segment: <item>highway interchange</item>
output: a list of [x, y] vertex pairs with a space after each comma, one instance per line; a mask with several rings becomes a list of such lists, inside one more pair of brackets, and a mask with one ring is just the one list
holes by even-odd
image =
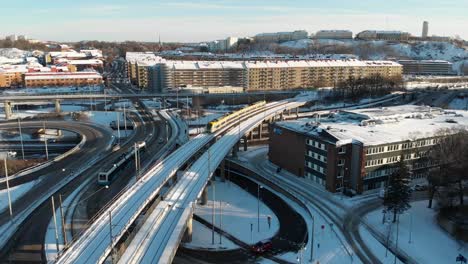
[[[124, 85], [117, 85], [119, 90], [131, 95], [129, 97], [137, 110], [135, 115], [130, 116], [135, 126], [135, 130], [122, 144], [119, 150], [112, 149], [114, 138], [110, 130], [96, 124], [81, 122], [68, 122], [48, 120], [47, 124], [48, 128], [69, 130], [81, 135], [84, 142], [77, 152], [42, 169], [11, 180], [10, 185], [14, 186], [28, 181], [40, 179], [38, 184], [13, 204], [14, 217], [12, 221], [6, 210], [0, 213], [0, 226], [4, 227], [9, 225], [17, 227], [3, 246], [0, 255], [1, 262], [14, 263], [44, 263], [48, 261], [44, 251], [45, 234], [52, 217], [51, 212], [50, 196], [69, 196], [78, 188], [83, 190], [81, 195], [72, 201], [78, 205], [71, 214], [72, 226], [67, 227], [76, 239], [104, 209], [108, 206], [110, 201], [114, 201], [122, 195], [122, 190], [127, 190], [134, 181], [135, 174], [133, 165], [125, 167], [114, 182], [106, 189], [97, 185], [95, 180], [98, 171], [109, 164], [123, 153], [137, 141], [146, 141], [148, 148], [141, 160], [144, 168], [149, 168], [153, 164], [169, 154], [174, 148], [164, 150], [163, 146], [168, 142], [160, 142], [161, 138], [170, 138], [166, 133], [173, 134], [161, 115], [155, 117], [141, 102], [131, 89]], [[360, 239], [357, 227], [361, 222], [360, 217], [356, 217], [356, 213], [348, 213], [343, 216], [334, 215], [329, 213], [329, 217], [342, 232], [355, 253], [365, 263], [380, 263]], [[295, 185], [288, 188], [297, 188], [298, 196], [303, 196], [317, 207], [322, 207], [322, 211], [327, 211], [327, 205], [316, 201], [315, 197], [328, 195], [323, 193], [307, 194]], [[22, 123], [24, 128], [37, 129], [42, 127], [43, 123], [39, 121], [30, 121]], [[4, 122], [0, 124], [0, 129], [16, 129], [16, 122]], [[408, 263], [412, 263], [409, 257], [391, 248], [395, 251], [399, 258]], [[371, 203], [369, 207], [356, 209], [360, 214], [375, 208], [375, 203]], [[418, 100], [434, 102], [432, 95], [424, 95]], [[261, 175], [268, 173], [262, 168], [258, 166], [251, 168]], [[288, 187], [288, 183], [282, 182], [281, 185]], [[199, 164], [206, 167], [206, 161]], [[443, 96], [447, 101], [451, 96]], [[183, 258], [178, 257], [178, 261], [183, 262]], [[42, 201], [37, 197], [45, 197]], [[0, 183], [3, 189], [5, 183]], [[190, 255], [185, 258], [190, 259]]]

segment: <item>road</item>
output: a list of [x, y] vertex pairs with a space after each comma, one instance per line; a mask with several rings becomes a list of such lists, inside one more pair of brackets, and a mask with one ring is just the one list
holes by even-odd
[[[48, 127], [54, 128], [58, 128], [72, 131], [87, 138], [81, 149], [72, 155], [52, 164], [45, 168], [21, 177], [10, 180], [10, 186], [14, 186], [33, 180], [40, 178], [46, 180], [42, 182], [31, 191], [36, 195], [45, 191], [51, 185], [52, 185], [62, 177], [66, 175], [71, 171], [77, 170], [79, 167], [93, 159], [93, 153], [99, 152], [105, 149], [112, 139], [112, 135], [110, 131], [92, 123], [73, 122], [53, 121], [48, 120], [47, 123]], [[43, 121], [27, 121], [22, 123], [22, 128], [26, 129], [31, 128], [43, 128]], [[16, 121], [15, 122], [0, 123], [0, 129], [10, 129], [18, 127]], [[0, 213], [0, 225], [9, 219], [5, 217], [5, 212]], [[16, 211], [21, 211], [21, 205], [15, 205]], [[0, 183], [0, 189], [5, 189], [5, 183]], [[27, 200], [18, 203], [25, 203], [29, 206], [29, 202]], [[33, 196], [28, 197], [34, 200]], [[66, 171], [62, 172], [65, 167]], [[39, 190], [36, 193], [35, 189]]]
[[[36, 179], [42, 179], [39, 183], [23, 196], [13, 203], [13, 213], [16, 214], [27, 209], [31, 203], [46, 193], [56, 184], [69, 175], [94, 159], [97, 153], [106, 152], [106, 149], [110, 149], [110, 144], [112, 137], [111, 131], [96, 125], [73, 122], [64, 122], [48, 121], [48, 126], [75, 131], [85, 136], [86, 140], [82, 150], [64, 159], [36, 172], [30, 173], [25, 176], [12, 181], [11, 184], [15, 185]], [[49, 203], [44, 204], [29, 217], [26, 220], [13, 238], [8, 241], [8, 246], [1, 250], [1, 260], [4, 262], [8, 260], [24, 260], [28, 262], [37, 260], [41, 260], [41, 256], [42, 243], [26, 238], [39, 238], [43, 235], [38, 227], [38, 222], [46, 220], [50, 217], [51, 210], [46, 210]], [[0, 215], [0, 226], [9, 221], [9, 216], [7, 211], [3, 211]], [[23, 127], [42, 127], [42, 122], [33, 122], [23, 122]], [[16, 247], [18, 254], [9, 255], [6, 251], [11, 246]], [[73, 181], [76, 182], [80, 180], [79, 178]]]
[[[61, 172], [62, 167], [50, 169], [48, 170], [57, 177], [61, 177], [66, 176], [69, 171], [77, 170], [76, 165], [79, 167], [95, 158], [101, 153], [101, 162], [97, 162], [78, 176], [64, 187], [59, 190], [55, 195], [61, 194], [65, 196], [69, 195], [74, 190], [89, 178], [96, 178], [97, 173], [101, 167], [105, 166], [123, 153], [137, 141], [148, 140], [150, 150], [157, 148], [157, 144], [151, 145], [156, 137], [156, 127], [152, 117], [146, 113], [144, 109], [138, 109], [139, 116], [135, 121], [136, 125], [135, 133], [131, 135], [129, 140], [117, 151], [113, 152], [105, 148], [108, 141], [102, 136], [87, 135], [91, 148], [85, 155], [87, 160], [74, 158], [66, 167], [65, 172]], [[51, 218], [52, 209], [49, 200], [47, 200], [29, 216], [10, 242], [8, 247], [2, 251], [1, 258], [2, 262], [15, 263], [45, 263], [44, 245], [43, 247], [46, 230]], [[33, 200], [45, 191], [41, 187], [41, 191], [27, 193], [28, 200]], [[104, 199], [108, 199], [113, 192], [109, 192], [101, 196], [95, 195]], [[41, 181], [41, 186], [51, 185], [53, 183]], [[90, 186], [95, 186], [97, 182], [90, 180]], [[62, 122], [56, 126], [66, 126], [67, 122]], [[109, 130], [96, 125], [102, 130], [108, 132]], [[48, 128], [51, 126], [48, 121]]]

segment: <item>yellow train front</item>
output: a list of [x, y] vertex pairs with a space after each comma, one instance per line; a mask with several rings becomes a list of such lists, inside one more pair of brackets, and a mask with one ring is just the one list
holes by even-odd
[[208, 133], [212, 133], [217, 131], [220, 128], [238, 118], [238, 117], [250, 112], [250, 111], [258, 109], [262, 107], [266, 104], [266, 101], [260, 101], [234, 112], [228, 114], [215, 120], [208, 123], [207, 126], [206, 130]]

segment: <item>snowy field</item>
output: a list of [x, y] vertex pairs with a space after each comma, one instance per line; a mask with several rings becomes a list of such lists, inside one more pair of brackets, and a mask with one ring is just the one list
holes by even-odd
[[[10, 188], [10, 194], [12, 203], [21, 197], [38, 183], [39, 183], [40, 180], [37, 180], [26, 183]], [[8, 194], [6, 189], [2, 189], [4, 190], [0, 190], [0, 213], [4, 210], [8, 210]], [[15, 208], [13, 206], [13, 214]]]
[[231, 241], [225, 237], [221, 237], [221, 245], [219, 242], [219, 234], [215, 232], [215, 242], [216, 243], [212, 244], [212, 230], [197, 221], [193, 220], [192, 224], [193, 230], [192, 237], [192, 241], [189, 243], [183, 243], [184, 247], [191, 248], [199, 248], [211, 250], [219, 250], [234, 249], [239, 247]]
[[[457, 241], [441, 228], [436, 221], [436, 211], [432, 209], [427, 208], [427, 201], [419, 201], [411, 203], [412, 208], [400, 216], [399, 231], [399, 240], [398, 247], [412, 257], [419, 263], [431, 264], [448, 263], [455, 263], [455, 258], [460, 254], [468, 257], [468, 248], [467, 244]], [[387, 223], [382, 225], [382, 208], [372, 212], [366, 216], [368, 223], [376, 228], [383, 234], [387, 234], [391, 226], [391, 240], [394, 244], [396, 240], [396, 224]], [[365, 232], [361, 233], [365, 239], [369, 235]], [[392, 222], [389, 218], [387, 222]], [[368, 243], [369, 246], [374, 243]]]
[[[245, 191], [237, 185], [227, 181], [223, 182], [219, 181], [215, 181], [215, 205], [216, 215], [215, 223], [218, 228], [221, 220], [221, 228], [240, 240], [246, 243], [252, 244], [264, 239], [273, 237], [279, 231], [279, 223], [277, 218], [274, 214], [265, 204], [260, 201], [260, 232], [258, 232], [257, 198]], [[213, 190], [212, 186], [208, 186], [208, 202], [206, 206], [198, 205], [195, 208], [195, 214], [210, 222], [212, 221]], [[211, 244], [211, 232], [207, 234], [196, 230], [194, 226], [193, 233], [193, 237], [202, 236], [202, 238], [193, 239], [195, 241], [206, 241], [207, 238]], [[203, 247], [204, 243], [198, 245], [193, 242], [189, 244], [194, 247]], [[268, 227], [267, 216], [271, 216], [271, 228]], [[219, 217], [220, 208], [219, 201], [221, 201], [222, 209], [222, 218]], [[216, 234], [216, 242], [219, 242], [219, 235]], [[222, 245], [228, 247], [230, 243]], [[251, 223], [253, 231], [251, 233]]]

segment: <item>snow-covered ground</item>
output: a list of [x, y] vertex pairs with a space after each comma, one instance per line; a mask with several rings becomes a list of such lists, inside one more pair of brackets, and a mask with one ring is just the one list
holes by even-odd
[[[461, 73], [461, 66], [468, 67], [468, 51], [451, 43], [443, 42], [435, 42], [427, 41], [415, 43], [389, 43], [385, 41], [372, 41], [350, 40], [344, 40], [322, 39], [317, 40], [305, 39], [295, 41], [291, 41], [280, 44], [281, 46], [294, 49], [305, 49], [312, 45], [317, 45], [321, 47], [333, 46], [337, 46], [349, 49], [349, 52], [359, 55], [365, 55], [373, 60], [386, 59], [387, 57], [406, 58], [420, 60], [445, 60], [453, 62], [453, 70], [458, 73]], [[342, 56], [340, 53], [335, 55]], [[330, 58], [336, 59], [331, 56]]]
[[[215, 196], [215, 225], [219, 228], [221, 222], [221, 228], [240, 240], [246, 243], [252, 244], [264, 239], [273, 237], [279, 231], [279, 221], [272, 211], [260, 200], [260, 233], [258, 230], [257, 197], [255, 197], [238, 186], [228, 181], [224, 182], [219, 180], [215, 182], [214, 194]], [[195, 214], [201, 217], [211, 223], [212, 219], [213, 193], [213, 189], [210, 185], [208, 188], [208, 203], [203, 206], [198, 204], [195, 208]], [[193, 237], [201, 236], [201, 238], [194, 239], [194, 242], [188, 244], [194, 247], [203, 247], [207, 243], [195, 244], [196, 241], [204, 242], [208, 239], [211, 245], [211, 233], [207, 234], [202, 230], [197, 231], [194, 226], [193, 231]], [[269, 228], [267, 220], [268, 215], [271, 217], [271, 227]], [[219, 201], [221, 201], [222, 213], [222, 217], [219, 217], [220, 209]], [[215, 234], [215, 241], [219, 244], [219, 235]], [[229, 243], [221, 245], [224, 247], [230, 247]], [[235, 246], [231, 242], [231, 246]]]
[[[125, 123], [124, 121], [123, 112], [116, 112], [96, 111], [87, 111], [89, 112], [84, 112], [91, 122], [102, 125], [108, 127], [110, 127], [110, 123], [113, 122], [117, 122], [117, 119], [119, 119], [120, 126], [123, 127]], [[131, 134], [133, 130], [127, 129], [128, 130], [122, 129], [120, 129], [120, 137], [125, 137]], [[117, 130], [113, 130], [113, 132], [115, 136], [119, 136], [119, 131]], [[127, 118], [126, 122], [129, 127], [132, 123]]]
[[222, 250], [238, 248], [238, 246], [231, 241], [225, 237], [221, 237], [221, 245], [219, 242], [219, 234], [215, 232], [215, 242], [216, 243], [212, 244], [212, 230], [197, 221], [193, 220], [192, 227], [193, 227], [192, 240], [190, 243], [184, 243], [184, 247], [193, 248], [199, 248], [211, 250]]
[[[38, 108], [34, 110], [25, 110], [13, 111], [11, 118], [13, 119], [18, 118], [23, 118], [32, 117], [38, 115], [38, 114], [51, 113], [55, 112], [55, 107], [41, 107], [43, 108]], [[64, 112], [73, 112], [80, 111], [84, 110], [84, 107], [79, 105], [61, 105], [61, 111]], [[0, 112], [0, 119], [5, 119], [5, 115], [4, 112]]]
[[[419, 263], [433, 264], [444, 263], [455, 263], [455, 258], [460, 254], [468, 257], [468, 248], [467, 244], [456, 240], [441, 228], [436, 221], [436, 211], [432, 209], [427, 208], [427, 201], [420, 201], [411, 203], [411, 208], [406, 212], [400, 216], [399, 229], [399, 240], [398, 247], [400, 248]], [[391, 240], [394, 245], [396, 238], [396, 224], [388, 223], [382, 225], [382, 208], [370, 213], [366, 216], [368, 223], [376, 228], [383, 234], [388, 234], [387, 230], [391, 225]], [[365, 239], [369, 236], [365, 231], [361, 234]], [[392, 222], [389, 218], [387, 222]], [[368, 243], [369, 246], [374, 243]]]
[[[40, 180], [37, 180], [26, 183], [13, 187], [10, 188], [10, 194], [12, 203], [21, 197], [38, 183], [39, 183]], [[6, 189], [2, 190], [0, 190], [0, 213], [4, 210], [8, 210], [8, 193]], [[15, 209], [13, 206], [13, 214]]]

